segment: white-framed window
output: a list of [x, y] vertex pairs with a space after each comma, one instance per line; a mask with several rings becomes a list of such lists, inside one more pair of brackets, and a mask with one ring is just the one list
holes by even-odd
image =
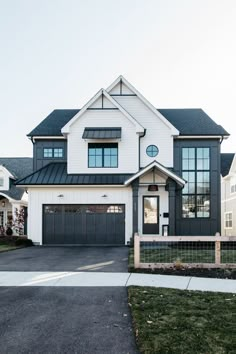
[[4, 183], [4, 178], [2, 177], [0, 177], [0, 187], [3, 187]]
[[232, 212], [227, 212], [226, 211], [224, 220], [225, 222], [225, 229], [232, 229]]
[[230, 192], [231, 194], [236, 193], [236, 184], [232, 184], [234, 185], [231, 185], [230, 190]]

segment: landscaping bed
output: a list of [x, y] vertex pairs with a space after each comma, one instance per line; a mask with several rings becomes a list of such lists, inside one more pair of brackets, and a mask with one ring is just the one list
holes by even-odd
[[26, 236], [0, 236], [0, 252], [2, 252], [17, 249], [19, 248], [33, 246], [32, 240], [28, 239]]
[[195, 353], [202, 354], [232, 354], [236, 352], [236, 338], [235, 334], [236, 322], [236, 294], [231, 294], [170, 289], [147, 287], [136, 287], [132, 286], [128, 288], [129, 304], [132, 313], [133, 323], [137, 344], [140, 352], [144, 354], [171, 353], [191, 354]]

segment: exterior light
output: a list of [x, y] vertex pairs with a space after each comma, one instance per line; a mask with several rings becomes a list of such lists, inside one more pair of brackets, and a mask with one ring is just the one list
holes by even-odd
[[3, 208], [5, 207], [5, 201], [1, 201], [3, 202], [1, 203]]
[[154, 184], [150, 185], [148, 185], [148, 191], [158, 191], [158, 185]]

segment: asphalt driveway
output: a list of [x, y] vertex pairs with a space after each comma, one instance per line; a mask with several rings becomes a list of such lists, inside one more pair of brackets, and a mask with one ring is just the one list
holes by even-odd
[[49, 353], [108, 354], [112, 353], [119, 354], [137, 354], [134, 336], [132, 331], [130, 314], [127, 302], [127, 289], [123, 287], [102, 287], [98, 288], [91, 287], [87, 288], [75, 287], [66, 288], [62, 287], [0, 287], [0, 341], [1, 353]]
[[35, 246], [8, 252], [4, 252], [0, 254], [0, 271], [80, 271], [113, 272], [128, 272], [128, 257], [129, 247], [55, 247]]

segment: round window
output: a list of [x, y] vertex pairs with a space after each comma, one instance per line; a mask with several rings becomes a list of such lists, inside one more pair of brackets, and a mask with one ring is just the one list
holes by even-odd
[[149, 157], [153, 157], [157, 156], [157, 155], [159, 152], [159, 150], [157, 146], [155, 145], [149, 145], [146, 150], [146, 152]]

